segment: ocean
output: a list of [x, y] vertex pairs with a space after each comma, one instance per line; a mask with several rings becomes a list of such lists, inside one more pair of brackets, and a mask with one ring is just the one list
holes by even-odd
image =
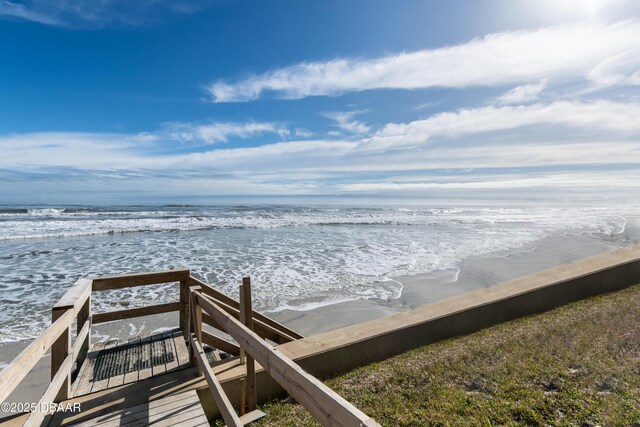
[[[510, 251], [552, 235], [574, 235], [587, 236], [622, 246], [629, 243], [624, 231], [629, 219], [637, 220], [637, 209], [629, 206], [591, 207], [526, 206], [502, 208], [488, 206], [456, 207], [403, 207], [203, 206], [163, 205], [159, 206], [27, 206], [3, 206], [0, 212], [0, 343], [8, 343], [34, 339], [50, 322], [50, 308], [79, 277], [184, 268], [234, 297], [243, 276], [252, 276], [254, 307], [262, 311], [304, 310], [348, 300], [365, 299], [388, 301], [400, 297], [403, 287], [399, 277], [454, 269], [469, 256]], [[178, 300], [177, 286], [159, 285], [151, 287], [126, 289], [93, 294], [94, 311], [116, 310]]]

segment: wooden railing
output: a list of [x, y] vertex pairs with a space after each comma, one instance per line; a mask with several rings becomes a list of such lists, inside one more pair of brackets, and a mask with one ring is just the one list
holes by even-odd
[[[24, 379], [40, 359], [50, 350], [51, 354], [51, 382], [24, 424], [30, 426], [41, 425], [53, 403], [70, 399], [72, 379], [84, 361], [90, 348], [91, 326], [96, 324], [170, 312], [179, 312], [179, 325], [186, 341], [189, 337], [190, 307], [190, 287], [197, 286], [199, 291], [213, 298], [228, 315], [239, 319], [241, 315], [240, 303], [190, 275], [190, 271], [185, 269], [167, 271], [109, 276], [78, 280], [52, 308], [52, 324], [5, 368], [0, 373], [0, 402], [4, 402]], [[180, 289], [178, 301], [135, 308], [93, 314], [91, 307], [91, 293], [95, 292], [179, 281]], [[259, 313], [251, 310], [255, 331], [261, 337], [279, 344], [302, 338], [298, 333]], [[198, 340], [201, 345], [206, 344], [233, 355], [240, 355], [241, 349], [237, 344], [199, 328]], [[219, 322], [207, 313], [203, 313], [202, 323], [220, 328]], [[72, 344], [72, 327], [76, 319], [76, 334]]]
[[93, 323], [96, 324], [107, 322], [176, 311], [180, 311], [180, 327], [183, 331], [187, 331], [188, 311], [188, 281], [190, 277], [190, 271], [185, 269], [157, 272], [133, 274], [109, 276], [103, 276], [93, 279], [93, 291], [101, 291], [174, 282], [180, 282], [180, 297], [179, 301], [169, 303], [146, 306], [145, 307], [98, 313], [93, 314]]
[[[277, 330], [277, 326], [257, 319], [251, 307], [251, 291], [249, 278], [244, 278], [240, 291], [240, 299], [237, 317], [235, 307], [230, 312], [228, 304], [205, 291], [206, 284], [190, 287], [190, 346], [193, 358], [197, 360], [200, 371], [205, 377], [222, 417], [228, 426], [242, 426], [263, 413], [256, 415], [255, 361], [296, 400], [303, 406], [324, 426], [379, 426], [375, 421], [303, 369], [253, 330], [259, 323]], [[205, 315], [209, 316], [214, 326], [233, 337], [239, 344], [240, 352], [240, 363], [246, 365], [246, 377], [241, 382], [240, 411], [241, 417], [237, 415], [208, 361], [202, 346], [204, 336], [202, 326]]]
[[[81, 364], [86, 356], [89, 346], [91, 318], [90, 309], [91, 280], [79, 279], [52, 309], [52, 324], [35, 340], [22, 351], [0, 374], [0, 401], [4, 402], [41, 358], [51, 349], [51, 382], [25, 422], [24, 426], [35, 426], [41, 424], [52, 407], [51, 403], [60, 401], [69, 398], [71, 379], [75, 362]], [[75, 317], [77, 321], [77, 334], [73, 347], [71, 343], [71, 328]]]

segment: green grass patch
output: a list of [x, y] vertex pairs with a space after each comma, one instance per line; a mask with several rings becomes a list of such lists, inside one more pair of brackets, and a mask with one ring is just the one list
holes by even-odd
[[[625, 290], [571, 304], [546, 313], [512, 321], [466, 336], [428, 345], [381, 362], [362, 367], [326, 381], [327, 385], [384, 426], [497, 426], [544, 426], [548, 425], [569, 426], [640, 426], [640, 284]], [[273, 426], [314, 426], [318, 424], [306, 410], [291, 399], [274, 400], [259, 407], [268, 415], [254, 425]]]

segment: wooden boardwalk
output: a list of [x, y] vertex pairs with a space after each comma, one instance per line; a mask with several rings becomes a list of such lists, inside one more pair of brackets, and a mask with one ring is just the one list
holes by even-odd
[[97, 343], [91, 348], [74, 384], [72, 393], [74, 397], [142, 380], [189, 367], [189, 354], [182, 333], [178, 328], [148, 337], [140, 338], [133, 338], [121, 341], [115, 340]]
[[[189, 270], [170, 271], [79, 279], [52, 308], [52, 324], [0, 372], [0, 402], [8, 398], [39, 360], [51, 349], [51, 382], [31, 412], [20, 414], [1, 424], [30, 426], [145, 426], [206, 426], [220, 414], [228, 426], [242, 427], [266, 415], [257, 409], [256, 367], [261, 367], [325, 426], [379, 426], [376, 422], [308, 373], [274, 346], [304, 338], [300, 334], [252, 309], [250, 278], [243, 278], [239, 302], [191, 276]], [[91, 309], [91, 292], [150, 285], [179, 282], [180, 301], [137, 308], [95, 313]], [[179, 312], [179, 327], [149, 336], [99, 342], [90, 347], [91, 325], [170, 312]], [[237, 367], [241, 368], [238, 386], [229, 397], [220, 381]], [[75, 407], [80, 404], [81, 412], [58, 409]], [[230, 399], [239, 404], [239, 415]], [[189, 351], [184, 337], [189, 337]], [[202, 329], [206, 325], [213, 333]]]
[[187, 425], [191, 427], [210, 426], [195, 389], [190, 391], [121, 410], [99, 416], [81, 423], [72, 424], [77, 427], [88, 427], [92, 426], [103, 427], [126, 426], [130, 427], [139, 426], [171, 427], [181, 425]]

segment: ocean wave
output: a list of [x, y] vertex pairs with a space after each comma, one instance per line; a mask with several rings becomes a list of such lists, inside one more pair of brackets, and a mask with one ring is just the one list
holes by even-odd
[[[196, 275], [234, 297], [244, 275], [252, 276], [256, 309], [268, 311], [288, 309], [304, 310], [349, 299], [369, 299], [392, 300], [400, 295], [403, 285], [393, 281], [393, 277], [447, 271], [442, 281], [455, 284], [460, 262], [471, 256], [512, 250], [554, 234], [613, 236], [608, 241], [615, 241], [625, 229], [627, 213], [615, 208], [541, 208], [537, 209], [443, 208], [402, 210], [389, 208], [337, 208], [247, 207], [241, 211], [238, 206], [170, 209], [166, 207], [128, 208], [98, 208], [90, 212], [63, 212], [54, 217], [22, 215], [30, 219], [4, 219], [0, 221], [0, 260], [0, 293], [13, 303], [4, 305], [0, 317], [0, 341], [15, 341], [33, 337], [49, 324], [51, 306], [76, 279], [86, 276], [187, 267]], [[172, 284], [152, 287], [124, 289], [97, 294], [92, 302], [95, 312], [146, 306], [150, 298], [160, 303], [176, 301], [176, 288]], [[116, 237], [103, 238], [108, 233]]]
[[[341, 211], [312, 209], [280, 210], [255, 208], [251, 211], [240, 212], [234, 207], [228, 210], [203, 210], [184, 212], [164, 210], [130, 211], [117, 210], [105, 211], [94, 208], [55, 209], [39, 209], [37, 214], [30, 213], [33, 217], [27, 221], [13, 218], [0, 221], [0, 240], [39, 239], [108, 235], [147, 232], [185, 232], [216, 229], [268, 229], [290, 227], [319, 226], [434, 226], [452, 224], [463, 226], [475, 226], [524, 225], [556, 227], [564, 222], [569, 227], [583, 228], [604, 233], [619, 233], [620, 226], [624, 231], [624, 218], [610, 214], [598, 217], [599, 224], [595, 224], [585, 215], [576, 215], [578, 211], [554, 210], [552, 218], [549, 212], [535, 212], [518, 209], [431, 209], [427, 210], [383, 209], [360, 210], [350, 209]], [[50, 217], [57, 214], [61, 217]]]
[[18, 208], [0, 208], [0, 215], [9, 215], [24, 214], [28, 214], [29, 210], [28, 209]]

